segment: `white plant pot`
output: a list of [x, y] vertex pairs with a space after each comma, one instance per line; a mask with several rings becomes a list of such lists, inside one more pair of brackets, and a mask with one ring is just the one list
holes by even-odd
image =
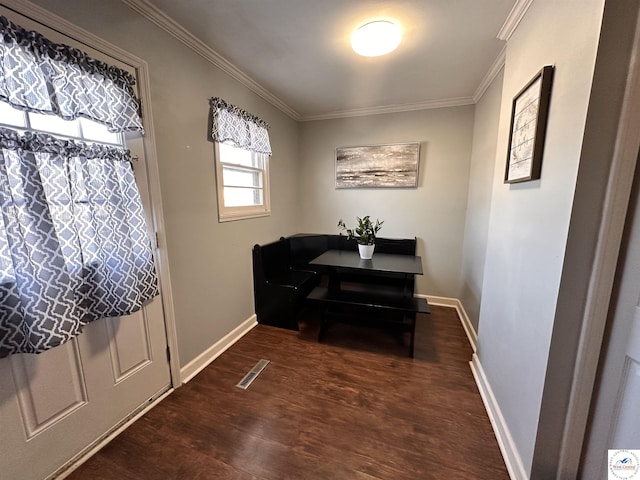
[[373, 255], [375, 247], [375, 244], [370, 245], [366, 245], [358, 244], [359, 253], [361, 259], [371, 259]]

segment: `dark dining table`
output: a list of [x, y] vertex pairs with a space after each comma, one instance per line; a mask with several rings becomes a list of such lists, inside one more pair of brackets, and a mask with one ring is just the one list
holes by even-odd
[[345, 250], [331, 250], [331, 248], [309, 262], [310, 264], [335, 268], [345, 268], [367, 272], [379, 272], [394, 273], [410, 275], [416, 274], [421, 275], [423, 274], [422, 260], [420, 256], [395, 254], [375, 253], [371, 259], [361, 259], [358, 252]]
[[[329, 268], [329, 281], [328, 288], [319, 286], [312, 291], [307, 298], [312, 301], [321, 303], [324, 307], [318, 340], [321, 340], [329, 323], [328, 314], [330, 308], [353, 307], [371, 309], [389, 314], [401, 313], [400, 321], [385, 322], [391, 327], [400, 327], [410, 333], [410, 348], [412, 357], [415, 337], [416, 313], [429, 313], [430, 309], [426, 298], [414, 298], [414, 275], [424, 275], [421, 256], [398, 254], [374, 253], [373, 259], [361, 259], [358, 252], [354, 251], [329, 249], [308, 263], [311, 265], [322, 266]], [[343, 321], [349, 321], [350, 316], [343, 316]]]

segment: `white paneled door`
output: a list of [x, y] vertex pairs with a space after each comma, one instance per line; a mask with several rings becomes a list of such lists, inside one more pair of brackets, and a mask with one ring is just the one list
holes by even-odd
[[104, 319], [90, 324], [82, 335], [63, 345], [38, 355], [19, 354], [0, 360], [0, 430], [2, 437], [0, 449], [0, 479], [40, 480], [46, 478], [112, 429], [132, 413], [169, 388], [169, 370], [165, 352], [166, 344], [160, 299], [156, 298], [142, 310], [127, 317]]
[[[0, 360], [0, 480], [39, 480], [47, 478], [149, 403], [171, 387], [162, 299], [159, 295], [138, 312], [126, 317], [102, 319], [88, 325], [80, 336], [63, 345], [38, 355], [17, 354]], [[127, 145], [136, 159], [135, 164], [136, 177], [152, 234], [152, 209], [147, 168], [142, 139], [128, 138]], [[38, 30], [53, 41], [78, 46], [77, 42], [1, 6], [0, 13], [25, 28]], [[83, 50], [108, 62], [113, 60], [82, 45]]]

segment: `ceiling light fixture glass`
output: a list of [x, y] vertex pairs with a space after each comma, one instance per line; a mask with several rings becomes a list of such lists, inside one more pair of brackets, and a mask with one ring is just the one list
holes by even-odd
[[351, 42], [353, 50], [360, 55], [372, 57], [384, 55], [393, 51], [398, 47], [402, 39], [402, 28], [397, 24], [391, 21], [385, 20], [379, 20], [364, 24], [353, 32], [351, 38]]

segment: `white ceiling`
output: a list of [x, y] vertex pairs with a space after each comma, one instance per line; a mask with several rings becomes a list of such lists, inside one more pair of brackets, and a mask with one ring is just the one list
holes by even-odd
[[[263, 0], [128, 0], [138, 8], [155, 9], [155, 17], [164, 14], [230, 63], [292, 117], [304, 120], [353, 115], [382, 111], [394, 111], [471, 103], [502, 51], [504, 42], [496, 38], [516, 0]], [[392, 18], [400, 21], [404, 31], [403, 41], [396, 51], [386, 56], [371, 58], [357, 56], [350, 48], [350, 34], [358, 25], [377, 18]]]

